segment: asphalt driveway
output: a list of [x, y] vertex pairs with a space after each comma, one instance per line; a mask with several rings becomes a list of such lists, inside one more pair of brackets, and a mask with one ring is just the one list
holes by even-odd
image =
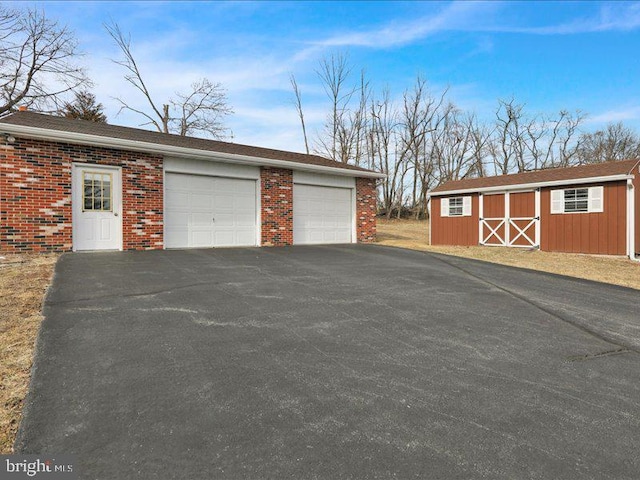
[[640, 297], [638, 291], [462, 259], [386, 247], [351, 246], [70, 254], [61, 257], [45, 306], [45, 317], [38, 341], [31, 389], [16, 446], [23, 453], [76, 454], [83, 479], [336, 478], [484, 478], [609, 479], [638, 478], [640, 455]]

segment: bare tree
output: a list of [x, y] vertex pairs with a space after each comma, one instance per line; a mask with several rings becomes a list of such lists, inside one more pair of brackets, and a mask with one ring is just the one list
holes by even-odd
[[561, 110], [556, 117], [540, 115], [529, 120], [526, 124], [526, 135], [522, 140], [528, 153], [526, 164], [526, 170], [534, 170], [553, 167], [565, 167], [571, 165], [577, 152], [577, 145], [575, 138], [579, 126], [585, 117], [579, 110], [573, 114], [566, 110]]
[[309, 154], [310, 152], [303, 111], [302, 104], [301, 93], [297, 83], [294, 75], [292, 73], [290, 76], [290, 81], [294, 92], [295, 100], [295, 105], [301, 124], [302, 130], [305, 146], [306, 153]]
[[622, 123], [618, 122], [607, 125], [605, 129], [594, 132], [581, 135], [577, 155], [579, 163], [583, 164], [622, 160], [640, 157], [640, 139], [636, 133]]
[[153, 97], [143, 78], [141, 71], [132, 53], [130, 35], [125, 36], [116, 23], [105, 25], [106, 30], [120, 49], [124, 58], [113, 61], [125, 69], [125, 80], [143, 95], [150, 109], [147, 111], [136, 108], [121, 98], [116, 98], [121, 105], [120, 111], [127, 110], [137, 113], [146, 119], [145, 125], [153, 125], [159, 132], [168, 133], [173, 133], [184, 136], [189, 135], [202, 134], [216, 138], [224, 138], [226, 130], [223, 122], [225, 117], [233, 112], [227, 101], [226, 92], [220, 83], [212, 83], [207, 78], [203, 78], [191, 84], [191, 90], [187, 93], [175, 92], [175, 98], [171, 98], [163, 103], [158, 103]]
[[316, 72], [331, 103], [331, 109], [325, 124], [325, 132], [318, 140], [318, 152], [325, 154], [334, 160], [345, 163], [349, 160], [345, 155], [344, 140], [349, 133], [346, 129], [345, 117], [348, 111], [348, 106], [357, 88], [347, 86], [346, 83], [351, 72], [347, 56], [343, 54], [333, 54], [321, 60], [319, 68]]
[[68, 29], [47, 18], [44, 13], [35, 9], [17, 10], [0, 5], [0, 116], [15, 111], [18, 105], [41, 111], [57, 111], [63, 103], [66, 94], [79, 88], [92, 85], [85, 72], [78, 62], [79, 54], [77, 40]]
[[491, 145], [491, 151], [495, 170], [497, 174], [504, 174], [511, 173], [514, 169], [520, 172], [526, 170], [524, 159], [524, 139], [525, 131], [522, 127], [524, 105], [516, 103], [513, 98], [509, 100], [499, 100], [499, 105], [496, 111], [496, 127], [495, 132], [496, 136]]
[[446, 88], [439, 97], [435, 97], [428, 91], [426, 79], [421, 76], [417, 76], [413, 88], [404, 92], [399, 124], [400, 130], [399, 136], [401, 144], [399, 161], [409, 164], [407, 169], [412, 171], [411, 206], [417, 219], [426, 213], [426, 198], [427, 190], [434, 173], [433, 163], [430, 155], [429, 136], [432, 131], [437, 128], [438, 122], [437, 118], [441, 111], [447, 92]]
[[101, 103], [97, 103], [95, 95], [87, 91], [75, 92], [75, 98], [73, 102], [66, 102], [58, 114], [67, 118], [91, 121], [98, 123], [107, 123], [107, 118], [103, 111], [104, 107]]
[[385, 88], [379, 100], [372, 98], [370, 105], [371, 126], [368, 136], [368, 150], [375, 170], [385, 173], [387, 177], [381, 180], [382, 207], [386, 212], [388, 219], [392, 215], [394, 207], [400, 208], [402, 204], [402, 193], [398, 191], [401, 184], [400, 179], [403, 175], [403, 163], [396, 161], [395, 136], [397, 125], [397, 113], [391, 101], [389, 88]]
[[540, 115], [531, 115], [524, 111], [524, 105], [516, 103], [514, 99], [506, 101], [499, 99], [499, 106], [496, 112], [496, 119], [494, 135], [488, 145], [496, 175], [570, 165], [575, 161], [578, 129], [586, 116], [580, 111], [573, 113], [562, 109], [556, 116]]

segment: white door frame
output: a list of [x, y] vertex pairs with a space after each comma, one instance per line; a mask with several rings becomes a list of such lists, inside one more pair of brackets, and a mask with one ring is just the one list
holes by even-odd
[[119, 219], [116, 223], [117, 230], [116, 235], [118, 240], [117, 245], [113, 250], [123, 251], [123, 200], [122, 177], [122, 168], [118, 166], [74, 162], [72, 165], [71, 184], [72, 206], [72, 251], [78, 251], [77, 245], [78, 223], [76, 215], [82, 207], [82, 186], [77, 185], [77, 176], [79, 170], [106, 170], [113, 174], [113, 196], [112, 200], [113, 210], [113, 215]]

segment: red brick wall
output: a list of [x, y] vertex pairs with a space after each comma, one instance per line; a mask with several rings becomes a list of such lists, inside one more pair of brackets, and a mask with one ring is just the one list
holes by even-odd
[[362, 243], [375, 242], [376, 238], [376, 224], [377, 202], [377, 196], [375, 179], [363, 178], [356, 178], [356, 220], [357, 242]]
[[260, 180], [261, 200], [261, 246], [284, 246], [293, 244], [293, 170], [274, 168], [262, 167]]
[[0, 251], [67, 251], [72, 249], [71, 167], [73, 162], [118, 166], [122, 168], [123, 230], [123, 248], [130, 250], [163, 248], [163, 182], [162, 157], [154, 155], [93, 147], [18, 138], [14, 144], [0, 144]]

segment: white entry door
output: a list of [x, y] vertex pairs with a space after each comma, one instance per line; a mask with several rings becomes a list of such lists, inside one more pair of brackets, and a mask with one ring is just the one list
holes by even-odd
[[293, 194], [294, 244], [317, 244], [348, 243], [352, 242], [352, 189], [298, 184], [294, 184]]
[[72, 196], [73, 215], [72, 219], [73, 229], [73, 249], [77, 251], [88, 250], [117, 250], [122, 248], [122, 235], [121, 202], [122, 193], [121, 169], [90, 165], [73, 165]]
[[170, 248], [198, 248], [232, 246], [253, 246], [257, 245], [256, 220], [256, 181], [252, 180], [174, 173], [167, 173], [165, 177], [165, 247]]

